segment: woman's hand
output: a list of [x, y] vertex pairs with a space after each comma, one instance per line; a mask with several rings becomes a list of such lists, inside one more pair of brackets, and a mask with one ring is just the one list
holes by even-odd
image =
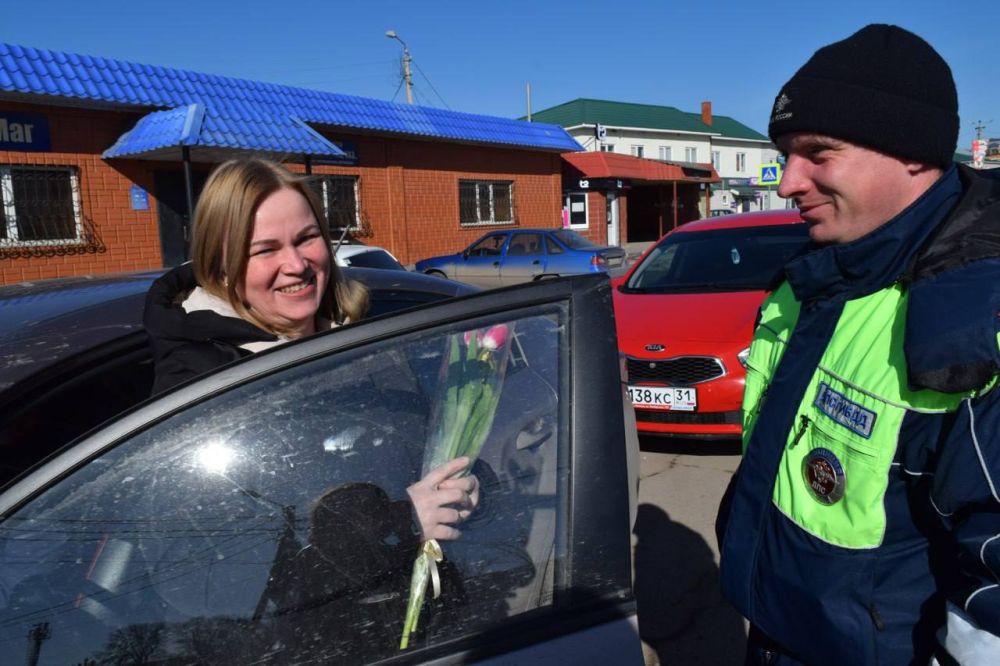
[[407, 492], [415, 510], [421, 529], [423, 540], [455, 540], [462, 534], [454, 526], [467, 519], [479, 503], [479, 483], [477, 477], [471, 474], [460, 478], [451, 478], [469, 466], [471, 460], [467, 457], [459, 457], [432, 470], [422, 479], [407, 488]]

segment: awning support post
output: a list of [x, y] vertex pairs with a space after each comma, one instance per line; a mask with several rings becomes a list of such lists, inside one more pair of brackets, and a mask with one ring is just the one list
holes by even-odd
[[677, 194], [678, 196], [677, 187], [677, 181], [673, 181], [673, 202], [672, 200], [673, 208], [673, 228], [676, 229], [678, 225], [678, 209]]
[[188, 241], [185, 254], [189, 257], [190, 240], [193, 238], [194, 226], [194, 204], [190, 150], [188, 146], [182, 146], [182, 156], [188, 217], [188, 222], [184, 240]]

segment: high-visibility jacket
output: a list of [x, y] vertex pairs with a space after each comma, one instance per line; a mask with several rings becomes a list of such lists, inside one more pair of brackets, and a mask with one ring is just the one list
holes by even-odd
[[[791, 658], [814, 665], [927, 663], [934, 654], [1000, 660], [1000, 404], [1000, 389], [992, 390], [1000, 364], [997, 321], [1000, 314], [1000, 183], [952, 167], [921, 199], [879, 229], [852, 243], [810, 249], [786, 265], [785, 279], [764, 303], [748, 359], [744, 414], [744, 457], [722, 514], [721, 581], [727, 598]], [[967, 242], [978, 233], [985, 241]]]

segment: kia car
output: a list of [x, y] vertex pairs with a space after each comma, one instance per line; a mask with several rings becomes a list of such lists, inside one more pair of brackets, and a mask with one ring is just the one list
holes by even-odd
[[621, 247], [599, 246], [576, 232], [568, 229], [520, 229], [495, 230], [484, 235], [460, 253], [435, 257], [418, 261], [415, 266], [416, 271], [446, 277], [486, 288], [515, 284], [567, 275], [610, 271], [624, 266], [626, 252]]
[[[630, 527], [635, 513], [636, 448], [627, 435], [623, 385], [606, 276], [583, 276], [488, 292], [414, 273], [346, 268], [345, 274], [370, 286], [374, 315], [368, 319], [261, 352], [151, 398], [151, 354], [141, 323], [142, 296], [157, 273], [27, 283], [0, 288], [0, 453], [5, 481], [0, 487], [0, 636], [5, 664], [253, 664], [542, 663], [643, 664], [631, 585]], [[453, 380], [451, 349], [499, 323], [506, 327], [506, 365], [494, 419], [473, 471], [481, 481], [481, 500], [456, 541], [445, 543], [415, 629], [405, 649], [400, 643], [410, 590], [410, 560], [392, 569], [379, 560], [401, 540], [398, 526], [383, 532], [357, 526], [382, 523], [349, 499], [374, 487], [390, 502], [406, 501], [406, 487], [419, 477]]]
[[620, 350], [627, 366], [628, 388], [640, 432], [657, 435], [702, 438], [738, 438], [741, 434], [741, 404], [745, 380], [745, 365], [757, 313], [762, 301], [786, 261], [808, 242], [808, 229], [795, 209], [730, 215], [688, 223], [669, 233], [649, 249], [615, 285], [614, 305]]

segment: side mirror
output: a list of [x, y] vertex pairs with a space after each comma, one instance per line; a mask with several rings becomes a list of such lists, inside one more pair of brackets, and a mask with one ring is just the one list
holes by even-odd
[[470, 255], [470, 253], [469, 249], [463, 250], [462, 257], [464, 259], [468, 259]]

